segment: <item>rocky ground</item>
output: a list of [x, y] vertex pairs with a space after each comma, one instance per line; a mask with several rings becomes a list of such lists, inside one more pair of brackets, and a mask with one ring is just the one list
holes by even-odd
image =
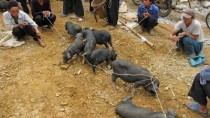
[[[131, 88], [127, 87], [119, 78], [117, 81], [117, 86], [118, 90], [114, 91], [111, 85], [111, 70], [108, 70], [102, 65], [103, 70], [97, 68], [96, 75], [93, 74], [91, 67], [87, 64], [81, 64], [81, 58], [73, 60], [69, 69], [66, 70], [57, 65], [62, 61], [62, 53], [74, 39], [68, 35], [64, 27], [65, 22], [70, 21], [69, 17], [61, 18], [59, 16], [62, 11], [62, 1], [52, 1], [52, 11], [58, 16], [55, 25], [55, 29], [50, 30], [42, 29], [42, 37], [47, 46], [44, 48], [41, 47], [29, 37], [24, 46], [0, 51], [0, 117], [19, 117], [23, 118], [27, 117], [39, 117], [44, 118], [49, 117], [84, 118], [119, 118], [115, 113], [115, 106], [125, 97], [131, 94]], [[155, 49], [150, 47], [129, 31], [124, 30], [120, 24], [115, 30], [111, 30], [114, 47], [118, 55], [117, 59], [125, 59], [150, 70], [160, 81], [159, 99], [155, 98], [140, 87], [136, 96], [131, 100], [138, 106], [155, 111], [161, 111], [160, 102], [165, 112], [168, 108], [172, 108], [182, 118], [199, 118], [200, 116], [190, 111], [186, 108], [185, 104], [192, 101], [187, 95], [195, 74], [200, 70], [202, 66], [195, 67], [191, 67], [188, 62], [184, 53], [173, 50], [175, 44], [168, 39], [168, 35], [174, 25], [179, 19], [179, 12], [174, 11], [166, 18], [161, 18], [159, 25], [155, 27], [155, 35], [151, 36], [146, 33], [142, 34], [155, 45]], [[96, 23], [93, 16], [88, 10], [89, 3], [83, 2], [85, 13], [84, 21], [80, 23], [75, 20], [71, 21], [83, 27], [92, 27], [99, 30], [109, 30], [102, 25], [106, 23], [103, 19]], [[204, 23], [205, 14], [201, 14], [197, 9], [198, 18], [202, 23], [206, 40], [210, 38], [209, 31]], [[206, 63], [210, 63], [210, 46], [205, 42], [203, 51], [207, 59]], [[138, 7], [129, 1], [129, 8], [134, 11]], [[1, 29], [6, 29], [2, 22], [0, 22]], [[96, 46], [99, 48], [104, 46]], [[2, 20], [2, 14], [0, 17]]]

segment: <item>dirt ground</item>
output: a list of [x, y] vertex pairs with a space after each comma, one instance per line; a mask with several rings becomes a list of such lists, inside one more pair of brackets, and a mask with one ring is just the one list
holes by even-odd
[[[115, 106], [125, 97], [131, 94], [131, 88], [125, 86], [121, 79], [117, 79], [117, 86], [118, 90], [114, 91], [111, 85], [111, 70], [108, 70], [102, 65], [105, 71], [97, 68], [96, 75], [93, 74], [91, 67], [87, 64], [82, 64], [80, 59], [74, 59], [71, 64], [69, 69], [66, 70], [57, 65], [62, 61], [62, 53], [74, 39], [69, 37], [64, 27], [65, 21], [70, 21], [69, 17], [63, 18], [58, 17], [62, 11], [62, 2], [53, 0], [52, 3], [52, 10], [57, 16], [57, 20], [55, 23], [55, 29], [50, 30], [42, 29], [42, 38], [45, 42], [47, 46], [44, 48], [41, 47], [29, 37], [29, 38], [23, 46], [6, 50], [0, 50], [0, 118], [15, 117], [28, 118], [32, 117], [43, 118], [59, 117], [66, 118], [119, 118], [115, 113]], [[119, 25], [115, 30], [109, 31], [112, 35], [113, 43], [115, 49], [118, 55], [117, 59], [125, 59], [150, 70], [160, 81], [159, 99], [164, 110], [166, 112], [168, 108], [172, 108], [181, 118], [200, 118], [200, 116], [190, 111], [186, 108], [185, 104], [192, 101], [187, 95], [195, 74], [201, 69], [201, 66], [197, 67], [191, 67], [188, 62], [184, 53], [178, 52], [171, 50], [175, 44], [168, 39], [169, 32], [172, 28], [172, 24], [165, 24], [161, 23], [155, 27], [155, 35], [151, 36], [146, 33], [142, 34], [155, 45], [154, 50], [146, 44], [142, 42], [134, 35], [131, 32], [125, 31]], [[138, 106], [155, 111], [161, 111], [161, 108], [157, 98], [152, 96], [140, 87], [138, 90], [137, 95], [131, 100]], [[88, 10], [89, 4], [84, 1], [85, 16], [84, 21], [80, 23], [75, 20], [71, 20], [71, 21], [83, 27], [92, 27], [99, 30], [109, 30], [102, 25], [106, 22], [102, 20], [96, 23], [93, 16]], [[204, 53], [207, 59], [207, 63], [209, 63], [210, 57], [210, 46], [205, 44], [204, 45]], [[176, 20], [176, 19], [178, 13], [172, 12], [169, 17]], [[205, 37], [209, 37], [209, 30], [204, 26]], [[137, 7], [132, 4], [132, 8]], [[0, 21], [1, 26], [4, 24]], [[2, 12], [0, 17], [2, 20]], [[98, 48], [104, 46], [96, 46]]]

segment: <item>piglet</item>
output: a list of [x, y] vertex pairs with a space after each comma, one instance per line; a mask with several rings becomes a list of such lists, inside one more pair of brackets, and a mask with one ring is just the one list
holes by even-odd
[[75, 34], [82, 32], [82, 30], [81, 26], [77, 25], [78, 24], [74, 24], [70, 21], [67, 21], [65, 25], [65, 28], [70, 35], [75, 36], [77, 35]]
[[114, 50], [111, 50], [107, 48], [103, 48], [101, 49], [95, 49], [92, 53], [90, 57], [89, 61], [92, 67], [94, 74], [95, 72], [95, 70], [97, 65], [102, 63], [106, 61], [107, 66], [109, 63], [111, 66], [111, 62], [115, 60], [116, 60], [117, 55]]
[[[127, 61], [123, 60], [116, 60], [112, 62], [113, 73], [112, 74], [112, 83], [114, 88], [116, 89], [116, 80], [118, 77], [122, 79], [124, 81], [128, 83], [134, 83], [133, 92], [132, 90], [131, 96], [134, 96], [135, 92], [136, 94], [137, 89], [139, 86], [143, 86], [145, 90], [149, 92], [154, 95], [156, 95], [157, 90], [158, 92], [159, 84], [159, 80], [154, 77], [153, 76], [148, 70], [139, 66], [133, 64]], [[154, 88], [153, 86], [154, 84]]]

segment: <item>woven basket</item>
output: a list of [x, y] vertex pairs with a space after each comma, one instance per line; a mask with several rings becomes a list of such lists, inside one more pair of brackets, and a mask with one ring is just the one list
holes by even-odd
[[91, 4], [91, 5], [94, 9], [94, 14], [96, 22], [98, 22], [97, 19], [96, 15], [100, 16], [98, 17], [102, 19], [103, 19], [107, 17], [106, 8], [106, 0], [93, 0]]

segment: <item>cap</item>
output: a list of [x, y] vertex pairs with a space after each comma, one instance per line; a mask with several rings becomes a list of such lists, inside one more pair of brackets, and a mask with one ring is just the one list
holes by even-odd
[[191, 18], [195, 16], [195, 13], [193, 9], [187, 9], [183, 10], [183, 11], [181, 15], [183, 17], [187, 18]]

